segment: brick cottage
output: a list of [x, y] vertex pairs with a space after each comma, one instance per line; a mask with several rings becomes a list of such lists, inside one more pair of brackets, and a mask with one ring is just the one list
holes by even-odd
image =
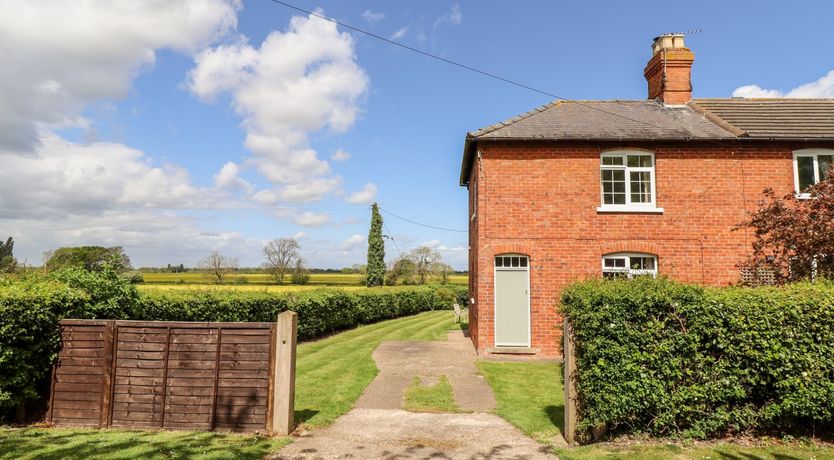
[[751, 250], [752, 235], [746, 230], [732, 231], [761, 200], [763, 189], [770, 187], [779, 195], [802, 189], [824, 177], [834, 155], [834, 99], [692, 99], [690, 73], [694, 56], [677, 33], [656, 38], [644, 74], [648, 83], [648, 100], [556, 101], [506, 121], [466, 134], [460, 181], [469, 191], [470, 335], [480, 355], [511, 353], [558, 358], [561, 318], [557, 307], [561, 288], [572, 281], [587, 278], [662, 274], [681, 281], [713, 285], [737, 284], [743, 275], [736, 266]]

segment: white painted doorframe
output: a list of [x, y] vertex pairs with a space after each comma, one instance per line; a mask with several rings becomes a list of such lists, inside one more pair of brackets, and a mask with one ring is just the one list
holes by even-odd
[[[493, 281], [493, 308], [494, 338], [493, 342], [496, 347], [531, 347], [532, 333], [531, 303], [530, 284], [530, 262], [528, 256], [520, 254], [500, 254], [493, 257], [493, 268], [494, 272]], [[511, 344], [503, 343], [499, 343], [499, 339], [498, 330], [499, 326], [498, 317], [498, 293], [499, 289], [498, 276], [498, 271], [522, 271], [526, 273], [526, 299], [527, 331], [527, 339], [526, 343], [515, 343]], [[496, 261], [497, 257], [517, 257], [526, 259], [526, 267], [498, 267]]]

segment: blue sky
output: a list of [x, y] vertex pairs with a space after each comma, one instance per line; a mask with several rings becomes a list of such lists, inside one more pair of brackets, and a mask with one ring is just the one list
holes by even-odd
[[[79, 244], [123, 245], [136, 266], [196, 263], [213, 250], [238, 258], [244, 267], [261, 264], [261, 247], [271, 238], [298, 236], [309, 266], [337, 268], [363, 262], [371, 200], [392, 213], [434, 226], [467, 229], [467, 192], [457, 184], [465, 132], [511, 117], [550, 101], [544, 96], [478, 75], [304, 15], [269, 1], [196, 0], [184, 3], [143, 1], [87, 5], [79, 2], [8, 2], [0, 7], [0, 55], [8, 57], [0, 78], [0, 144], [0, 237], [14, 236], [18, 258], [38, 266], [43, 250]], [[834, 6], [825, 2], [697, 2], [677, 10], [664, 2], [508, 2], [294, 1], [297, 5], [412, 46], [572, 99], [641, 99], [647, 95], [642, 70], [650, 55], [651, 38], [663, 32], [702, 29], [685, 40], [696, 56], [693, 72], [694, 97], [763, 96], [834, 97], [834, 48], [829, 33]], [[388, 242], [388, 259], [424, 243], [436, 248], [455, 268], [466, 268], [467, 233], [433, 230], [382, 214], [398, 248]]]

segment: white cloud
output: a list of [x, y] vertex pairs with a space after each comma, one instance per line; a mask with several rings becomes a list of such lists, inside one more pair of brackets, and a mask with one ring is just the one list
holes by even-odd
[[442, 245], [441, 244], [439, 240], [435, 239], [427, 241], [426, 241], [421, 244], [421, 246], [424, 246], [435, 249]]
[[227, 255], [240, 258], [242, 263], [254, 266], [260, 262], [260, 250], [264, 244], [261, 240], [248, 238], [237, 232], [207, 232], [202, 228], [202, 222], [196, 218], [182, 216], [172, 211], [138, 210], [127, 212], [120, 210], [108, 210], [91, 215], [71, 215], [64, 218], [49, 221], [47, 226], [41, 217], [28, 217], [15, 220], [2, 227], [15, 237], [15, 253], [28, 258], [29, 263], [38, 265], [41, 261], [40, 255], [44, 250], [67, 246], [88, 245], [123, 246], [135, 267], [182, 263], [188, 266], [193, 266], [213, 250], [217, 250]]
[[439, 17], [435, 22], [434, 28], [444, 24], [453, 25], [460, 25], [462, 22], [462, 15], [459, 4], [453, 4], [448, 12]]
[[732, 96], [735, 97], [758, 98], [771, 98], [775, 97], [798, 98], [834, 98], [834, 69], [816, 81], [801, 85], [786, 92], [774, 89], [764, 89], [754, 84], [742, 86], [733, 91]]
[[[241, 38], [235, 43], [216, 47], [199, 53], [195, 59], [196, 65], [189, 75], [186, 86], [200, 99], [209, 100], [222, 93], [231, 93], [233, 107], [244, 119], [243, 126], [246, 131], [245, 145], [254, 155], [246, 162], [281, 189], [259, 197], [295, 202], [315, 201], [328, 193], [335, 192], [341, 179], [333, 177], [328, 162], [320, 159], [316, 151], [309, 146], [309, 136], [325, 128], [341, 134], [354, 124], [360, 112], [360, 100], [366, 93], [369, 83], [366, 72], [356, 63], [353, 38], [348, 34], [339, 32], [333, 23], [311, 16], [292, 18], [286, 32], [271, 32], [257, 50]], [[312, 191], [303, 191], [312, 186]]]
[[293, 217], [292, 220], [295, 224], [306, 227], [323, 227], [332, 223], [332, 217], [326, 213], [318, 213], [307, 211]]
[[390, 38], [394, 40], [400, 39], [406, 36], [408, 32], [408, 27], [402, 27], [393, 33]]
[[316, 227], [335, 226], [333, 218], [329, 213], [321, 212], [306, 211], [300, 208], [278, 208], [273, 211], [274, 216], [282, 220], [288, 221], [303, 227]]
[[250, 193], [254, 187], [247, 181], [239, 177], [240, 169], [236, 163], [229, 160], [214, 177], [215, 187], [222, 190], [233, 190], [242, 189]]
[[305, 232], [301, 231], [297, 232], [293, 235], [293, 238], [297, 240], [301, 240], [308, 237], [308, 236]]
[[137, 73], [155, 63], [157, 50], [167, 48], [190, 53], [236, 27], [239, 1], [209, 0], [194, 0], [179, 2], [142, 1], [82, 2], [0, 1], [0, 54], [3, 58], [0, 80], [0, 147], [18, 151], [31, 151], [39, 140], [39, 125], [77, 125], [82, 110], [92, 102], [124, 97]]
[[349, 251], [361, 248], [365, 245], [366, 241], [366, 237], [362, 235], [358, 234], [354, 234], [349, 237], [342, 242], [341, 249], [344, 251]]
[[348, 152], [341, 149], [339, 149], [331, 155], [331, 160], [338, 162], [343, 162], [347, 161], [351, 158], [351, 154]]
[[372, 23], [377, 22], [385, 18], [385, 14], [378, 12], [374, 12], [368, 9], [363, 12], [362, 16], [367, 22]]
[[342, 179], [337, 176], [335, 177], [317, 179], [307, 183], [292, 184], [279, 188], [266, 189], [257, 191], [252, 195], [252, 199], [260, 204], [273, 205], [281, 202], [308, 203], [317, 201], [327, 194], [332, 193], [340, 189], [342, 184]]
[[376, 185], [372, 183], [367, 183], [361, 190], [353, 193], [346, 199], [349, 203], [358, 204], [369, 203], [375, 199], [378, 189]]
[[67, 141], [53, 134], [43, 134], [34, 153], [28, 154], [0, 153], [0, 217], [8, 219], [23, 216], [39, 216], [43, 218], [84, 214], [92, 214], [106, 210], [140, 208], [202, 208], [218, 205], [223, 198], [218, 192], [193, 186], [187, 170], [174, 165], [155, 165], [140, 151], [120, 144], [100, 143], [81, 145]]
[[157, 50], [169, 49], [189, 55], [236, 28], [239, 0], [190, 0], [178, 2], [139, 1], [73, 2], [15, 1], [0, 2], [0, 55], [3, 59], [0, 80], [0, 227], [14, 234], [20, 253], [35, 263], [41, 250], [64, 245], [97, 244], [126, 246], [137, 264], [148, 263], [155, 255], [165, 260], [168, 254], [187, 264], [195, 254], [234, 240], [233, 247], [244, 248], [246, 239], [232, 232], [204, 233], [195, 217], [182, 217], [180, 209], [214, 209], [238, 205], [219, 189], [195, 187], [187, 170], [174, 164], [156, 164], [146, 153], [119, 143], [104, 142], [73, 143], [54, 133], [59, 128], [86, 129], [88, 139], [95, 139], [95, 121], [82, 115], [92, 103], [111, 108], [113, 101], [127, 95], [135, 77], [155, 64]]

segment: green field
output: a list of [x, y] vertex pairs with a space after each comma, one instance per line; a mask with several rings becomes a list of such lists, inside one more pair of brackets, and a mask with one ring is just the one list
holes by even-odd
[[[142, 272], [145, 285], [217, 285], [213, 279], [205, 273], [197, 272], [174, 273]], [[273, 276], [267, 273], [230, 273], [226, 277], [222, 286], [270, 286], [275, 288], [290, 287], [290, 276], [286, 276], [282, 286], [277, 285]], [[363, 275], [357, 274], [327, 273], [311, 273], [309, 283], [304, 287], [337, 286], [359, 286]], [[468, 275], [455, 274], [448, 277], [451, 284], [468, 285]]]

